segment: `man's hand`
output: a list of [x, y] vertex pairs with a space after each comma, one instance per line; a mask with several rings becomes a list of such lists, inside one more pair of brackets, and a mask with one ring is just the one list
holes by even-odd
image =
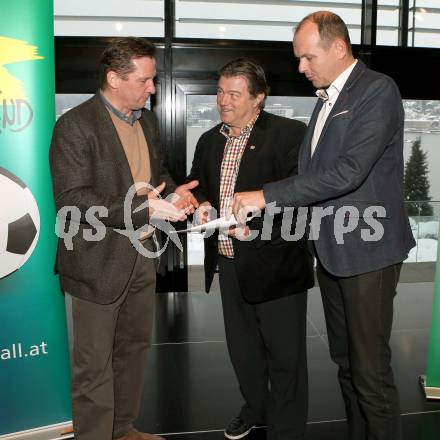
[[172, 202], [177, 209], [183, 209], [186, 214], [192, 214], [199, 205], [197, 200], [192, 193], [191, 190], [198, 186], [199, 183], [196, 179], [188, 183], [179, 186], [174, 190], [175, 197], [173, 197]]
[[158, 187], [148, 193], [149, 213], [150, 219], [159, 219], [171, 221], [175, 222], [185, 220], [187, 217], [184, 210], [177, 207], [172, 203], [164, 199], [160, 199], [160, 193], [165, 189], [166, 183], [162, 182]]
[[200, 204], [195, 212], [194, 219], [194, 223], [197, 225], [202, 225], [212, 220], [211, 216], [212, 210], [213, 209], [211, 203], [208, 201], [206, 201]]
[[263, 190], [257, 191], [243, 192], [235, 193], [234, 196], [232, 208], [232, 211], [239, 225], [245, 225], [247, 219], [249, 215], [258, 210], [261, 210], [265, 208], [266, 204], [264, 197]]
[[228, 235], [237, 239], [241, 241], [246, 241], [250, 239], [251, 237], [250, 229], [247, 225], [243, 226], [238, 226], [238, 225], [228, 229], [227, 234]]

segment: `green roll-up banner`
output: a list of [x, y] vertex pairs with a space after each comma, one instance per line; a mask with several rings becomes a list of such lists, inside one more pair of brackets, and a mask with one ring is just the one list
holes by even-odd
[[70, 420], [70, 371], [64, 300], [60, 292], [58, 280], [53, 273], [56, 238], [54, 231], [54, 209], [48, 160], [49, 145], [55, 118], [54, 73], [53, 0], [14, 0], [1, 2], [0, 15], [0, 435], [61, 423]]
[[[440, 245], [438, 245], [437, 254], [436, 273], [435, 278], [433, 303], [432, 312], [432, 320], [428, 352], [428, 357], [426, 381], [425, 387], [429, 398], [435, 398], [440, 399]], [[439, 232], [438, 238], [440, 241], [440, 230]]]

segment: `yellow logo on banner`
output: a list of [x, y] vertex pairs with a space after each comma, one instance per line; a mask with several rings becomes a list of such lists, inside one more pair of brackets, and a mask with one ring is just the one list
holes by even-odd
[[44, 57], [37, 55], [37, 47], [32, 45], [25, 41], [2, 36], [0, 36], [0, 99], [5, 100], [16, 100], [20, 99], [27, 100], [23, 82], [12, 75], [5, 66], [13, 63], [43, 59]]

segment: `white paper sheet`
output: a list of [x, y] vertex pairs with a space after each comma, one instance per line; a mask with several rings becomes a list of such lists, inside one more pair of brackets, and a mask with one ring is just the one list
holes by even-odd
[[237, 222], [234, 215], [230, 215], [232, 216], [227, 220], [225, 216], [211, 221], [201, 225], [198, 225], [182, 230], [170, 231], [176, 233], [203, 233], [208, 231], [212, 231], [216, 229], [224, 228], [228, 228], [237, 224]]

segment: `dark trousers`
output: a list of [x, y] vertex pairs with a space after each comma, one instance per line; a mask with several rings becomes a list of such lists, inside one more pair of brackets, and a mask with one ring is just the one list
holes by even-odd
[[237, 279], [235, 261], [219, 256], [219, 276], [227, 344], [230, 356], [245, 403], [241, 410], [240, 416], [248, 422], [268, 424], [268, 440], [292, 440], [303, 439], [306, 425], [308, 401], [308, 393], [306, 351], [306, 317], [307, 299], [306, 292], [299, 293], [270, 301], [254, 305], [247, 303], [243, 298]]
[[339, 278], [330, 274], [318, 263], [317, 274], [322, 296], [327, 328], [331, 358], [339, 367], [338, 376], [345, 404], [348, 421], [350, 440], [401, 440], [401, 433], [399, 400], [391, 366], [391, 352], [389, 344], [393, 317], [393, 303], [401, 267], [401, 263], [375, 271], [347, 278]]
[[154, 308], [155, 281], [156, 277], [154, 260], [146, 258], [138, 254], [133, 271], [126, 289], [117, 301], [108, 305], [102, 305], [72, 297], [73, 335], [72, 401], [73, 423], [76, 440], [106, 440], [117, 439], [125, 435], [132, 427], [132, 423], [137, 417], [139, 408], [145, 370], [147, 351], [150, 345]]

